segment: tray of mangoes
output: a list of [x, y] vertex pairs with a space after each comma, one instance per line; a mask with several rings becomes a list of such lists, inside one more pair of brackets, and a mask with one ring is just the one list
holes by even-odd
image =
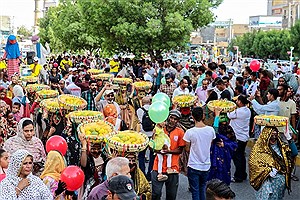
[[136, 89], [139, 90], [148, 90], [152, 88], [152, 83], [148, 81], [137, 81], [139, 82], [134, 82], [133, 84]]
[[114, 126], [108, 122], [101, 120], [97, 120], [99, 121], [90, 122], [86, 122], [79, 124], [78, 129], [77, 127], [78, 134], [83, 134], [89, 141], [94, 142], [101, 142], [111, 134], [114, 132]]
[[113, 79], [114, 77], [114, 75], [112, 74], [103, 73], [103, 74], [92, 75], [92, 78], [96, 79], [96, 80], [109, 81]]
[[147, 147], [149, 142], [149, 138], [144, 133], [128, 130], [126, 131], [120, 131], [116, 132], [109, 136], [107, 140], [108, 142], [109, 147], [117, 151], [122, 152], [138, 152], [142, 151]]
[[25, 89], [26, 89], [27, 92], [32, 93], [30, 92], [35, 92], [43, 90], [50, 90], [50, 86], [42, 84], [28, 84]]
[[102, 112], [96, 111], [83, 110], [81, 111], [76, 111], [70, 112], [67, 116], [71, 121], [72, 122], [78, 124], [85, 122], [88, 122], [98, 120], [102, 120], [104, 117]]
[[67, 94], [63, 94], [58, 96], [58, 101], [60, 105], [60, 106], [69, 111], [81, 110], [85, 108], [87, 106], [87, 102], [83, 98], [73, 95]]
[[90, 69], [86, 71], [88, 72], [87, 73], [91, 74], [92, 75], [97, 75], [103, 73], [103, 70], [95, 69]]
[[52, 98], [48, 99], [45, 99], [40, 102], [40, 107], [44, 108], [45, 109], [49, 112], [51, 112], [55, 113], [60, 110], [60, 105], [59, 107], [58, 99], [56, 98]]
[[186, 94], [180, 94], [182, 95], [178, 95], [173, 98], [173, 103], [177, 103], [179, 107], [183, 107], [182, 108], [186, 107], [190, 107], [194, 105], [196, 98], [194, 95]]
[[231, 112], [235, 110], [236, 108], [236, 104], [234, 102], [226, 100], [212, 100], [207, 103], [207, 107], [212, 111], [214, 112], [215, 110], [215, 108], [222, 108], [222, 111], [220, 112], [224, 113]]
[[288, 117], [281, 116], [269, 115], [257, 115], [259, 116], [255, 116], [254, 119], [255, 124], [262, 126], [274, 126], [278, 127], [285, 126], [288, 124]]
[[34, 83], [38, 82], [38, 77], [32, 76], [23, 76], [22, 75], [21, 80], [25, 82]]
[[113, 81], [114, 84], [125, 85], [127, 85], [133, 82], [134, 81], [130, 78], [114, 78]]
[[59, 94], [59, 92], [55, 90], [40, 90], [42, 91], [37, 91], [36, 94], [40, 97], [38, 98], [43, 99], [56, 98]]

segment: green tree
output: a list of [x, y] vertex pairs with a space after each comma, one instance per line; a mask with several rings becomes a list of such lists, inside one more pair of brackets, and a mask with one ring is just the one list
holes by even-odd
[[295, 54], [299, 56], [300, 52], [300, 41], [299, 43], [300, 39], [300, 20], [298, 20], [292, 28], [291, 26], [291, 32], [290, 30], [291, 35], [290, 36], [291, 46], [295, 47], [294, 48], [294, 50]]
[[68, 49], [73, 51], [88, 50], [91, 52], [99, 47], [101, 43], [101, 37], [90, 34], [90, 28], [88, 24], [84, 19], [83, 15], [85, 15], [81, 7], [81, 5], [71, 0], [64, 0], [58, 7], [52, 8], [48, 11], [46, 15], [40, 22], [40, 35], [43, 40], [49, 42], [52, 49], [59, 49], [60, 51]]
[[17, 34], [20, 35], [25, 36], [23, 37], [28, 37], [32, 36], [32, 32], [33, 34], [32, 30], [30, 30], [23, 25], [21, 26], [17, 29]]
[[247, 33], [233, 40], [229, 47], [231, 51], [233, 46], [239, 46], [240, 50], [244, 56], [252, 56], [265, 59], [269, 58], [274, 59], [287, 59], [288, 57], [287, 51], [289, 51], [291, 40], [290, 32], [287, 30], [277, 30], [263, 31], [260, 30], [249, 33]]

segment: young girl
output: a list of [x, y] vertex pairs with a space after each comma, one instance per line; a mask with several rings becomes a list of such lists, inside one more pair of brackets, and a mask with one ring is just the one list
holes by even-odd
[[5, 172], [8, 166], [9, 162], [8, 158], [8, 154], [5, 150], [1, 149], [0, 150], [0, 182], [6, 177], [6, 173]]

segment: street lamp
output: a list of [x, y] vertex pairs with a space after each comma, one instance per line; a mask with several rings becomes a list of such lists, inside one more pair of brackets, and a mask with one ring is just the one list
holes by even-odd
[[292, 66], [293, 54], [294, 47], [290, 47], [291, 52], [290, 55], [290, 70], [294, 70], [293, 69], [292, 67], [294, 66]]

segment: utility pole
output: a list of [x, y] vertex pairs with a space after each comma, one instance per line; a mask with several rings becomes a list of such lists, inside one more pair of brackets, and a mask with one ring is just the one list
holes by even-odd
[[229, 22], [229, 44], [231, 42], [233, 34], [232, 33], [232, 27], [233, 21], [230, 17]]
[[41, 0], [34, 0], [35, 2], [34, 18], [34, 34], [37, 34], [38, 32], [38, 21], [41, 17], [42, 19], [42, 13], [43, 15], [42, 11], [43, 1]]

